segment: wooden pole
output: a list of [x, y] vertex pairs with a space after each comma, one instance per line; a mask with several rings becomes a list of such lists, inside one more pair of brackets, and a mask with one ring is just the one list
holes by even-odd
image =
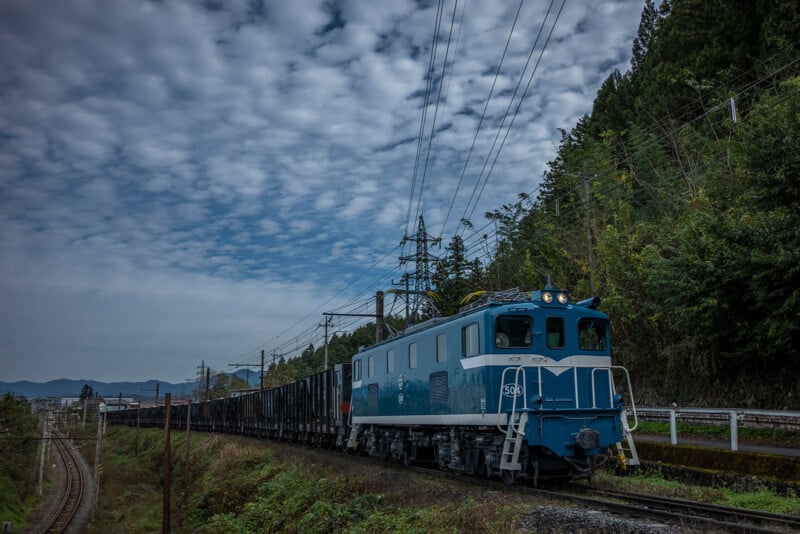
[[187, 500], [189, 491], [189, 477], [190, 455], [190, 446], [191, 424], [191, 401], [189, 401], [187, 405], [186, 432], [186, 451], [184, 471], [185, 488], [184, 493], [184, 504]]
[[94, 467], [94, 503], [92, 511], [92, 519], [94, 519], [99, 500], [100, 482], [100, 474], [101, 442], [102, 438], [103, 418], [102, 420], [103, 415], [98, 410], [97, 419], [97, 430], [96, 447]]
[[136, 436], [135, 453], [138, 457], [140, 438], [140, 416], [141, 400], [137, 407], [136, 430]]
[[166, 393], [165, 397], [164, 412], [165, 416], [164, 439], [163, 468], [164, 473], [163, 490], [162, 529], [162, 534], [168, 534], [170, 531], [170, 486], [171, 476], [170, 469], [171, 459], [170, 455], [171, 451], [171, 444], [170, 429], [171, 423], [170, 419], [171, 403], [171, 393]]
[[45, 460], [45, 454], [47, 439], [47, 421], [45, 416], [40, 419], [42, 427], [42, 436], [40, 452], [39, 471], [37, 489], [37, 495], [42, 496], [43, 494], [43, 476]]

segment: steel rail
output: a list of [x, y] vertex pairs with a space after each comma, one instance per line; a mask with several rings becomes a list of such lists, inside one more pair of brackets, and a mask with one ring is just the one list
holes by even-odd
[[720, 525], [725, 524], [734, 531], [757, 532], [769, 532], [800, 531], [800, 517], [796, 516], [732, 507], [659, 496], [638, 494], [624, 491], [574, 485], [570, 488], [583, 493], [622, 500], [652, 509], [657, 509], [679, 513], [686, 517], [699, 518], [704, 521], [711, 520]]
[[52, 533], [63, 533], [69, 528], [82, 503], [85, 489], [85, 480], [84, 475], [75, 457], [76, 453], [65, 444], [62, 435], [54, 430], [54, 443], [65, 471], [64, 490], [63, 494], [56, 509], [44, 524], [43, 532]]

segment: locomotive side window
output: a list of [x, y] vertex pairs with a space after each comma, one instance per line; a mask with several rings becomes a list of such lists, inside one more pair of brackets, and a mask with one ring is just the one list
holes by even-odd
[[394, 367], [395, 355], [394, 350], [391, 350], [387, 351], [387, 374], [390, 374], [394, 372]]
[[605, 321], [594, 319], [580, 319], [578, 331], [579, 347], [584, 350], [592, 350], [605, 351], [608, 345], [607, 336], [607, 325]]
[[479, 328], [478, 323], [472, 323], [462, 328], [462, 357], [468, 357], [478, 355], [480, 351], [479, 342]]
[[447, 359], [447, 341], [446, 334], [441, 334], [437, 336], [437, 352], [436, 354], [437, 358], [437, 362], [445, 362]]
[[367, 368], [368, 377], [370, 377], [374, 376], [375, 366], [375, 360], [374, 355], [372, 355], [368, 357], [368, 366], [367, 364], [368, 370]]
[[529, 348], [532, 346], [531, 323], [531, 318], [522, 316], [500, 316], [496, 318], [495, 327], [495, 344], [497, 348]]
[[355, 382], [362, 380], [362, 361], [359, 359], [353, 361], [352, 374], [353, 378], [351, 379]]
[[546, 336], [547, 343], [547, 347], [551, 349], [560, 349], [564, 348], [564, 322], [563, 318], [557, 317], [548, 317], [546, 321], [547, 337]]
[[408, 347], [408, 363], [409, 369], [413, 369], [417, 367], [417, 343], [411, 343]]

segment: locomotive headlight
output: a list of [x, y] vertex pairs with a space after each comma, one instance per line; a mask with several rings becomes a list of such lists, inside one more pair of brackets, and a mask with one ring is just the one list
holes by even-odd
[[559, 292], [557, 295], [557, 300], [560, 304], [564, 305], [568, 303], [568, 296], [567, 294], [563, 292]]
[[552, 292], [548, 291], [544, 291], [542, 294], [542, 300], [546, 303], [548, 304], [552, 302], [553, 298], [553, 296]]

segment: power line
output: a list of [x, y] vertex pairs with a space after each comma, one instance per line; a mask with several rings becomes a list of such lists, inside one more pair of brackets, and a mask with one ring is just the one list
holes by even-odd
[[424, 135], [424, 127], [426, 120], [427, 109], [430, 96], [433, 77], [433, 72], [443, 7], [443, 0], [439, 0], [437, 9], [435, 25], [427, 74], [427, 80], [420, 123], [419, 134], [416, 153], [412, 177], [412, 181], [405, 225], [404, 230], [404, 234], [408, 232], [408, 228], [410, 221], [416, 183], [423, 143]]
[[524, 2], [524, 0], [520, 0], [520, 2], [502, 54], [496, 70], [489, 94], [487, 97], [474, 135], [458, 180], [457, 186], [449, 207], [441, 229], [439, 233], [440, 239], [443, 234], [462, 183], [465, 172], [468, 165], [480, 131], [491, 99], [512, 37]]
[[[526, 63], [500, 125], [497, 134], [488, 154], [481, 173], [476, 181], [475, 187], [465, 210], [463, 219], [470, 219], [487, 184], [492, 171], [501, 153], [514, 122], [524, 101], [545, 51], [565, 5], [566, 0], [562, 0], [562, 2], [535, 64], [531, 72], [526, 86], [518, 102], [499, 148], [489, 169], [478, 192], [477, 188], [481, 181], [481, 177], [494, 149], [495, 145], [504, 126], [505, 120], [516, 96], [524, 75], [550, 13], [550, 7], [548, 9]], [[476, 197], [469, 214], [466, 214], [474, 195]]]
[[438, 115], [440, 103], [442, 99], [442, 90], [444, 86], [444, 81], [446, 76], [447, 66], [453, 29], [458, 5], [458, 0], [456, 0], [454, 5], [446, 49], [442, 67], [442, 73], [438, 85], [438, 90], [437, 97], [434, 108], [434, 113], [431, 126], [431, 132], [428, 141], [428, 146], [420, 185], [415, 216], [419, 216], [421, 211], [423, 194], [429, 166], [430, 158], [434, 140], [436, 128], [436, 122]]

